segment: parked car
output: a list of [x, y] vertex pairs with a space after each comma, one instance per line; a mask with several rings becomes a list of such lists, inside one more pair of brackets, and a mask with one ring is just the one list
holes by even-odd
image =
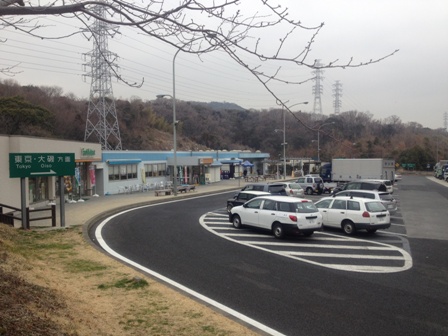
[[247, 184], [240, 190], [245, 191], [250, 191], [248, 190], [258, 191], [262, 191], [267, 192], [271, 194], [278, 195], [282, 195], [286, 196], [285, 184], [281, 183], [249, 183], [251, 184]]
[[384, 183], [387, 189], [387, 193], [388, 192], [392, 194], [394, 191], [394, 189], [392, 181], [388, 180], [380, 179], [363, 179], [360, 181], [375, 182], [379, 182]]
[[287, 196], [298, 197], [303, 198], [304, 196], [304, 190], [300, 185], [300, 184], [293, 182], [285, 182], [283, 183]]
[[307, 176], [300, 177], [296, 180], [296, 184], [297, 182], [304, 190], [307, 195], [313, 195], [314, 193], [321, 194], [326, 192], [331, 193], [331, 191], [336, 185], [337, 184], [324, 183], [321, 177], [317, 176], [309, 175], [305, 175]]
[[380, 182], [368, 181], [356, 180], [358, 181], [354, 181], [348, 182], [333, 189], [333, 194], [335, 194], [341, 191], [346, 190], [374, 190], [383, 192], [387, 192], [387, 187], [384, 183]]
[[400, 174], [395, 174], [395, 182], [401, 181], [402, 179], [402, 175]]
[[390, 227], [390, 214], [381, 201], [363, 198], [345, 197], [326, 197], [315, 203], [323, 217], [323, 226], [337, 228], [341, 228], [346, 234], [350, 235], [354, 234], [357, 230], [365, 230], [370, 233], [374, 233], [379, 229], [385, 229]]
[[320, 230], [322, 226], [322, 216], [311, 200], [284, 196], [273, 196], [259, 196], [241, 205], [232, 208], [229, 215], [229, 220], [235, 228], [240, 228], [243, 226], [249, 226], [269, 230], [273, 233], [276, 238], [283, 238], [288, 234], [301, 234], [307, 236], [312, 235], [316, 230]]
[[235, 194], [233, 198], [227, 200], [227, 212], [230, 213], [230, 211], [234, 206], [238, 206], [243, 204], [249, 200], [258, 196], [266, 195], [270, 195], [271, 194], [267, 192], [250, 190], [251, 191], [241, 191]]
[[398, 208], [397, 202], [391, 194], [387, 192], [383, 192], [368, 190], [345, 190], [333, 195], [333, 197], [344, 197], [348, 196], [365, 198], [378, 200], [382, 202], [386, 208], [391, 214], [397, 212]]

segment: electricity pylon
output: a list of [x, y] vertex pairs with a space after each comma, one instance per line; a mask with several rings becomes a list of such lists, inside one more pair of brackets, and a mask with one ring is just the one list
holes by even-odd
[[335, 114], [339, 114], [340, 113], [340, 109], [342, 105], [341, 99], [342, 93], [342, 85], [338, 79], [337, 81], [336, 79], [335, 84], [333, 84], [333, 89], [334, 95], [333, 93], [334, 98], [333, 105]]
[[319, 68], [322, 64], [321, 65], [320, 60], [316, 60], [315, 66], [317, 67], [313, 72], [314, 76], [313, 81], [315, 81], [315, 85], [313, 87], [314, 101], [313, 112], [316, 113], [322, 114], [321, 94], [323, 93], [323, 88], [321, 82], [324, 78], [325, 77], [322, 77], [323, 72], [324, 71]]
[[[93, 43], [93, 50], [84, 56], [90, 57], [90, 62], [84, 65], [91, 69], [89, 74], [85, 75], [91, 77], [91, 85], [87, 115], [84, 141], [92, 141], [94, 137], [101, 145], [103, 150], [122, 150], [122, 146], [118, 120], [116, 111], [115, 100], [113, 94], [111, 79], [111, 69], [114, 65], [117, 55], [108, 50], [108, 36], [113, 36], [118, 30], [107, 23], [97, 19], [89, 28], [92, 35]], [[97, 6], [94, 12], [100, 17], [105, 18], [105, 11], [103, 6]]]

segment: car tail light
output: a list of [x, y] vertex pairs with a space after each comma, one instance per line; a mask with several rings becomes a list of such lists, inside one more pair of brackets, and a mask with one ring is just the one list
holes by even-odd
[[289, 194], [293, 194], [293, 190], [291, 188], [289, 192], [291, 193]]
[[300, 202], [305, 203], [310, 202], [307, 200], [303, 200]]
[[289, 215], [290, 220], [294, 222], [297, 222], [297, 216], [293, 215]]
[[366, 211], [364, 211], [362, 215], [362, 217], [367, 218], [371, 217], [370, 216], [370, 213]]

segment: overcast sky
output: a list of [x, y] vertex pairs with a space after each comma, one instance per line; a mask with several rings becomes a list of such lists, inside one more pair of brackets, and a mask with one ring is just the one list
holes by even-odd
[[[346, 69], [326, 69], [323, 73], [322, 113], [328, 115], [334, 113], [333, 85], [337, 79], [342, 85], [341, 112], [352, 110], [371, 113], [374, 119], [383, 120], [392, 115], [399, 116], [403, 122], [416, 122], [431, 128], [443, 128], [444, 113], [448, 111], [448, 0], [301, 0], [276, 0], [291, 11], [289, 17], [300, 21], [307, 26], [315, 26], [324, 21], [325, 25], [318, 36], [309, 56], [310, 60], [319, 59], [326, 63], [338, 59], [341, 64], [347, 63], [352, 56], [357, 63], [381, 57], [399, 49], [397, 54], [379, 63], [360, 68]], [[88, 98], [90, 90], [90, 78], [82, 76], [89, 70], [82, 65], [88, 61], [82, 55], [92, 50], [92, 42], [79, 37], [53, 41], [31, 38], [11, 29], [0, 31], [0, 37], [9, 39], [0, 48], [0, 67], [16, 65], [16, 71], [21, 71], [12, 78], [22, 85], [60, 86], [65, 93], [72, 93], [81, 98]], [[176, 97], [181, 100], [231, 102], [246, 108], [268, 109], [277, 107], [275, 100], [250, 73], [243, 69], [222, 52], [205, 55], [200, 61], [196, 56], [179, 53], [176, 59]], [[131, 81], [144, 81], [142, 88], [131, 88], [114, 80], [113, 87], [115, 97], [126, 99], [138, 97], [144, 100], [153, 100], [157, 94], [172, 94], [172, 63], [175, 49], [156, 40], [141, 36], [129, 28], [120, 28], [121, 35], [109, 40], [109, 49], [120, 57], [118, 64], [123, 77]], [[294, 107], [312, 113], [314, 104], [313, 81], [298, 85], [279, 86], [275, 88], [279, 96], [291, 105], [306, 101], [310, 104]], [[59, 31], [70, 30], [81, 25], [75, 20], [50, 19], [50, 23]], [[313, 76], [311, 69], [303, 67], [289, 74], [291, 81], [302, 81]], [[307, 35], [287, 47], [298, 53], [303, 48]], [[259, 1], [243, 0], [242, 11], [250, 11], [254, 7], [243, 7]], [[265, 35], [265, 41], [275, 43], [277, 36]], [[10, 78], [0, 74], [1, 79]]]

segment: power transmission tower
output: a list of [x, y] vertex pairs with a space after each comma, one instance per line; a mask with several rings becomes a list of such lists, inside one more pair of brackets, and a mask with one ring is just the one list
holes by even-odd
[[444, 115], [444, 125], [445, 131], [448, 131], [448, 112], [445, 112]]
[[[101, 144], [103, 150], [122, 150], [122, 146], [118, 120], [116, 110], [111, 81], [111, 67], [118, 56], [108, 50], [108, 36], [113, 36], [118, 30], [107, 23], [97, 19], [89, 29], [92, 34], [93, 44], [93, 50], [85, 55], [90, 58], [90, 62], [84, 65], [91, 68], [90, 72], [84, 76], [91, 76], [91, 85], [84, 141], [93, 141], [92, 137]], [[95, 13], [100, 17], [105, 18], [105, 11], [103, 6], [96, 6]]]
[[312, 72], [314, 75], [313, 81], [315, 81], [315, 85], [313, 87], [314, 101], [313, 112], [316, 113], [322, 114], [321, 94], [323, 94], [323, 87], [321, 83], [323, 81], [324, 77], [322, 77], [323, 72], [324, 71], [319, 68], [322, 64], [321, 65], [320, 60], [316, 60], [315, 65], [317, 68]]
[[337, 81], [336, 79], [335, 84], [333, 84], [333, 89], [334, 95], [333, 93], [334, 100], [333, 105], [335, 114], [339, 114], [340, 113], [340, 109], [342, 105], [341, 99], [340, 99], [342, 95], [342, 85], [338, 79]]

